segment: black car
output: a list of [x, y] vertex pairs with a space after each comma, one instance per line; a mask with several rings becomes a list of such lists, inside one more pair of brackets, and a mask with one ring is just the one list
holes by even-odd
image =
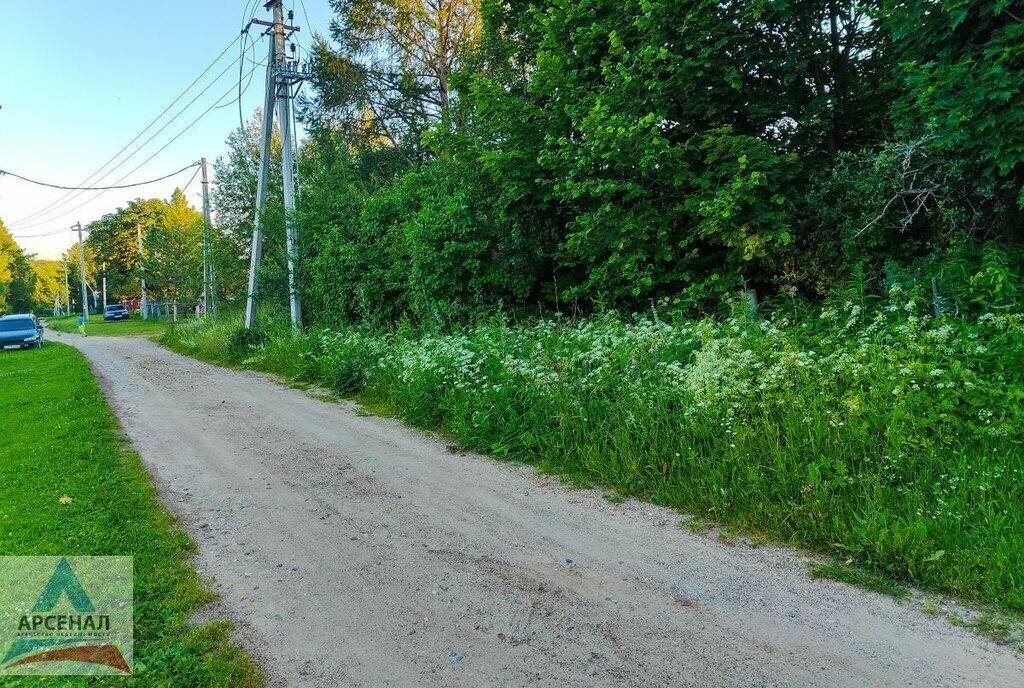
[[34, 315], [30, 314], [19, 314], [17, 315], [9, 315], [0, 317], [0, 349], [5, 350], [29, 348], [41, 348], [43, 341], [43, 328]]
[[130, 313], [122, 304], [112, 304], [104, 307], [103, 319], [106, 321], [125, 320], [130, 318]]

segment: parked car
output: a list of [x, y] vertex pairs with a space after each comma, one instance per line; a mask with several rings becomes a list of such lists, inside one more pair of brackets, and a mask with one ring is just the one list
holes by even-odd
[[122, 304], [112, 304], [104, 307], [103, 319], [106, 321], [125, 320], [130, 318], [130, 312]]
[[43, 327], [33, 314], [17, 314], [0, 317], [0, 349], [7, 350], [29, 348], [41, 348], [43, 341]]

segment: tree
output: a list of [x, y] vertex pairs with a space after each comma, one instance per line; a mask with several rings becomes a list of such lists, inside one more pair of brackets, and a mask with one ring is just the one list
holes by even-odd
[[926, 139], [930, 150], [963, 169], [973, 188], [973, 203], [983, 203], [987, 224], [1010, 230], [1019, 238], [1022, 227], [1020, 209], [1024, 209], [1024, 11], [1019, 4], [1000, 0], [895, 0], [886, 6], [885, 22], [894, 37], [902, 62], [901, 78], [905, 91], [897, 109], [897, 121], [909, 139]]
[[25, 312], [32, 311], [36, 277], [31, 268], [28, 255], [18, 245], [2, 221], [0, 219], [0, 314], [7, 312]]
[[103, 216], [100, 220], [90, 223], [87, 243], [98, 265], [103, 267], [107, 280], [108, 295], [118, 300], [138, 298], [141, 294], [141, 269], [138, 239], [140, 232], [144, 241], [162, 220], [166, 207], [160, 199], [139, 199], [132, 200], [126, 207]]
[[59, 261], [34, 259], [29, 262], [36, 277], [36, 283], [33, 298], [35, 309], [40, 310], [51, 309], [58, 298], [63, 305], [64, 299], [64, 281], [63, 264]]
[[[213, 250], [217, 266], [218, 289], [227, 297], [240, 297], [246, 289], [257, 193], [262, 113], [258, 109], [243, 129], [235, 129], [227, 139], [228, 153], [214, 162], [214, 181], [211, 192], [211, 203], [214, 222]], [[263, 261], [261, 265], [260, 292], [275, 298], [287, 293], [287, 282], [280, 131], [276, 126], [272, 134], [266, 211], [262, 219], [263, 231]]]
[[[312, 319], [324, 322], [447, 321], [499, 303], [511, 308], [637, 308], [663, 296], [702, 310], [742, 284], [766, 292], [826, 294], [854, 276], [879, 285], [895, 264], [939, 263], [954, 246], [978, 236], [997, 236], [1019, 245], [1024, 215], [1023, 27], [1016, 4], [1000, 0], [829, 0], [817, 3], [763, 0], [332, 0], [336, 17], [329, 38], [318, 37], [315, 92], [303, 113], [315, 136], [302, 150], [300, 285]], [[215, 206], [220, 227], [245, 257], [252, 228], [257, 125], [232, 135], [230, 156], [219, 162]], [[271, 186], [261, 290], [278, 300], [284, 293], [283, 221], [276, 181]]]
[[145, 243], [147, 288], [151, 290], [154, 298], [162, 300], [191, 302], [199, 298], [202, 292], [202, 253], [203, 219], [202, 214], [190, 206], [180, 189], [175, 189], [170, 199], [165, 202], [159, 220], [148, 234]]
[[316, 50], [318, 100], [313, 114], [320, 122], [343, 130], [352, 141], [362, 147], [375, 147], [382, 142], [401, 150], [411, 163], [418, 156], [421, 137], [430, 125], [439, 121], [453, 100], [452, 74], [461, 69], [467, 56], [479, 40], [481, 31], [479, 0], [332, 0], [331, 5], [337, 16], [330, 29], [336, 50], [322, 37], [318, 39]]

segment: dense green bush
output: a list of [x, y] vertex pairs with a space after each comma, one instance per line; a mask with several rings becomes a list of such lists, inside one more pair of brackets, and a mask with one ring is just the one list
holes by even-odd
[[[407, 174], [366, 196], [358, 209], [347, 207], [345, 216], [328, 222], [308, 214], [311, 222], [327, 224], [318, 234], [317, 252], [307, 259], [312, 279], [307, 291], [326, 322], [356, 320], [379, 324], [393, 322], [408, 316], [422, 322], [439, 323], [461, 318], [500, 303], [522, 304], [531, 292], [536, 264], [526, 237], [519, 236], [486, 201], [492, 193], [480, 187], [488, 181], [466, 165], [466, 160], [443, 159], [414, 173]], [[344, 189], [334, 197], [344, 197]]]
[[250, 329], [240, 328], [232, 332], [226, 343], [226, 352], [229, 359], [233, 362], [242, 362], [267, 344], [269, 337], [264, 330], [256, 328]]

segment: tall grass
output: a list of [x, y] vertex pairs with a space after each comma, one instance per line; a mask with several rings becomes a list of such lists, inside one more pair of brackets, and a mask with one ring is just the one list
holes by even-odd
[[362, 395], [418, 426], [445, 431], [469, 448], [526, 461], [585, 480], [843, 556], [877, 572], [1016, 611], [1024, 611], [1024, 432], [1024, 316], [988, 313], [974, 319], [930, 316], [927, 304], [895, 287], [881, 305], [842, 301], [812, 313], [777, 314], [754, 320], [741, 315], [723, 320], [686, 320], [658, 312], [627, 318], [612, 314], [581, 321], [546, 320], [517, 326], [499, 318], [440, 335], [403, 327], [391, 332], [351, 329], [293, 334], [285, 327], [271, 326], [268, 337], [241, 349], [230, 346], [238, 321], [193, 323], [173, 329], [164, 339], [175, 348], [211, 360], [240, 364]]

